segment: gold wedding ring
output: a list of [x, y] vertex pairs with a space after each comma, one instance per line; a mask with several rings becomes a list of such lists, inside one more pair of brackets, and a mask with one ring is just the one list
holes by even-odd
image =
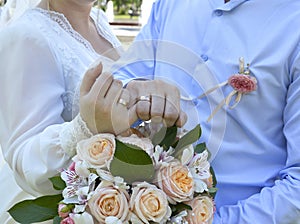
[[140, 96], [138, 99], [138, 101], [146, 101], [150, 102], [150, 96]]
[[128, 106], [128, 102], [125, 100], [121, 98], [120, 98], [118, 102], [120, 104], [125, 106], [126, 108]]

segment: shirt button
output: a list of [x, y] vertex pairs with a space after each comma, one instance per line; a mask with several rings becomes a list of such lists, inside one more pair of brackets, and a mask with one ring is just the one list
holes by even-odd
[[215, 13], [216, 16], [222, 16], [223, 15], [223, 11], [221, 10], [216, 10]]
[[199, 106], [200, 102], [199, 103], [199, 99], [196, 98], [192, 100], [192, 101], [195, 106]]
[[201, 57], [203, 61], [207, 61], [208, 60], [208, 56], [204, 54], [202, 54]]

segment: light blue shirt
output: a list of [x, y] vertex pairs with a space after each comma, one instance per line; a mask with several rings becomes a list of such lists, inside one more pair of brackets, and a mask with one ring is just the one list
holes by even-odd
[[[194, 127], [199, 121], [203, 130], [202, 140], [206, 141], [213, 154], [212, 163], [218, 182], [218, 191], [215, 199], [217, 210], [214, 221], [215, 224], [272, 224], [300, 224], [300, 53], [300, 1], [294, 0], [232, 0], [224, 5], [224, 0], [157, 0], [154, 4], [148, 24], [143, 28], [136, 40], [163, 40], [158, 42], [148, 41], [139, 44], [128, 52], [129, 65], [115, 76], [125, 81], [138, 77], [163, 79], [178, 86], [183, 97], [194, 98], [192, 102], [182, 101], [182, 108], [189, 114], [188, 128]], [[194, 99], [210, 88], [225, 81], [233, 74], [239, 71], [239, 57], [244, 57], [245, 63], [250, 63], [250, 72], [257, 80], [257, 90], [243, 96], [239, 104], [233, 109], [223, 106], [215, 115], [212, 121], [206, 122], [207, 118], [222, 99], [232, 91], [232, 86], [224, 86], [212, 93], [206, 98]]]

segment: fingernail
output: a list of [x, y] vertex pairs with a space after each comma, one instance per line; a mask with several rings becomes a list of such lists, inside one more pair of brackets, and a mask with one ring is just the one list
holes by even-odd
[[97, 61], [93, 62], [90, 66], [90, 69], [94, 70], [95, 69], [99, 66], [102, 65], [102, 61]]

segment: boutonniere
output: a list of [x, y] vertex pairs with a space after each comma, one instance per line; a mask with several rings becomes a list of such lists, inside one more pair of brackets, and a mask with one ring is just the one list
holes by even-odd
[[[207, 120], [208, 121], [210, 121], [214, 115], [218, 112], [219, 109], [225, 105], [229, 107], [228, 108], [232, 109], [236, 107], [240, 101], [243, 95], [251, 92], [256, 90], [257, 88], [257, 79], [253, 76], [251, 76], [249, 68], [249, 64], [247, 64], [245, 69], [244, 57], [240, 57], [239, 60], [239, 72], [232, 75], [226, 81], [215, 86], [204, 93], [197, 98], [201, 98], [209, 94], [215, 90], [224, 86], [227, 85], [231, 86], [233, 89], [218, 105], [213, 111]], [[232, 98], [235, 96], [235, 99]]]

